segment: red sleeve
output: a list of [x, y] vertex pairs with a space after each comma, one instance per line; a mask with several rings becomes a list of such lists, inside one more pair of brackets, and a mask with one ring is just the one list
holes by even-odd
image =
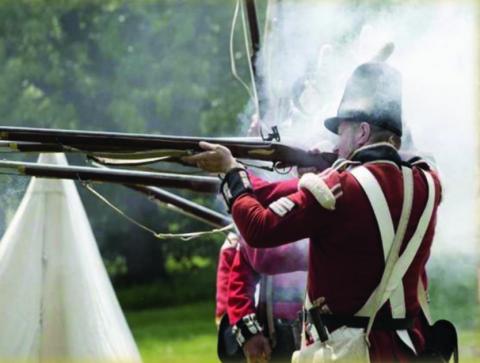
[[260, 276], [253, 268], [240, 247], [236, 252], [229, 277], [227, 311], [230, 323], [232, 325], [236, 324], [243, 316], [256, 312], [255, 303], [255, 289], [260, 277]]
[[226, 313], [227, 307], [227, 303], [228, 285], [229, 277], [235, 254], [237, 249], [235, 244], [230, 244], [226, 240], [220, 251], [219, 256], [217, 271], [216, 282], [216, 306], [215, 317], [219, 318]]
[[298, 178], [292, 178], [292, 179], [274, 182], [269, 182], [262, 179], [249, 172], [248, 175], [253, 187], [255, 196], [260, 203], [265, 206], [269, 204], [280, 197], [289, 195], [297, 191], [298, 185]]
[[307, 173], [300, 179], [288, 180], [261, 186], [262, 192], [256, 187], [253, 192], [243, 194], [234, 200], [231, 211], [235, 223], [242, 236], [250, 246], [259, 248], [272, 247], [300, 240], [314, 235], [321, 236], [322, 232], [334, 222], [336, 200], [342, 195], [341, 176], [336, 169], [328, 169], [319, 174]]
[[263, 206], [252, 193], [242, 195], [235, 200], [232, 209], [232, 215], [236, 225], [244, 239], [250, 246], [259, 248], [272, 247], [306, 238], [312, 235], [315, 230], [322, 227], [327, 221], [329, 211], [323, 209], [311, 194], [307, 191], [302, 189], [283, 198], [287, 198], [293, 206], [286, 214], [282, 215], [274, 211], [274, 204], [282, 198], [273, 202], [267, 207]]
[[259, 188], [265, 186], [269, 184], [269, 182], [259, 177], [250, 171], [248, 171], [248, 176], [251, 182], [254, 189], [257, 188]]

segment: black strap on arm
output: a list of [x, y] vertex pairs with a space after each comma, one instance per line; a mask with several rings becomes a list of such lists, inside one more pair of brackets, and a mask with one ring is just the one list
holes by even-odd
[[245, 169], [241, 168], [234, 168], [227, 173], [224, 177], [221, 184], [220, 191], [224, 198], [226, 204], [227, 204], [229, 212], [230, 212], [234, 202], [239, 196], [243, 194], [252, 192], [253, 190], [252, 185], [250, 181], [247, 173]]

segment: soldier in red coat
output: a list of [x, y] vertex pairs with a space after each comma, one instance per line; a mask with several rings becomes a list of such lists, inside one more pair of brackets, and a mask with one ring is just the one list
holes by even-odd
[[216, 298], [215, 321], [217, 328], [219, 327], [221, 319], [227, 313], [228, 288], [230, 273], [234, 258], [237, 252], [238, 240], [238, 236], [233, 233], [229, 233], [220, 250], [218, 260], [216, 280]]
[[[206, 152], [185, 159], [208, 171], [225, 173], [221, 190], [241, 234], [250, 245], [259, 248], [277, 246], [305, 238], [310, 238], [310, 245], [307, 299], [321, 304], [327, 334], [332, 336], [346, 329], [366, 329], [369, 319], [360, 313], [381, 286], [387, 259], [399, 230], [404, 228], [399, 255], [412, 258], [402, 259], [404, 272], [395, 272], [399, 277], [376, 315], [369, 337], [369, 355], [372, 362], [409, 362], [425, 350], [427, 332], [421, 313], [419, 292], [425, 279], [425, 266], [429, 256], [434, 234], [437, 208], [441, 199], [441, 186], [436, 172], [420, 158], [402, 160], [398, 153], [402, 132], [401, 107], [401, 84], [399, 72], [384, 63], [366, 63], [356, 68], [347, 85], [336, 116], [325, 121], [325, 126], [338, 135], [336, 151], [339, 157], [332, 167], [318, 174], [305, 174], [302, 178], [254, 186], [243, 166], [234, 159], [228, 149], [220, 145], [201, 143]], [[407, 201], [407, 175], [411, 175], [411, 207]], [[246, 320], [241, 330], [247, 338], [253, 322]], [[318, 330], [311, 338], [316, 339], [324, 333]]]
[[[288, 361], [294, 350], [298, 348], [300, 341], [298, 318], [302, 308], [305, 292], [307, 272], [307, 245], [305, 240], [273, 248], [262, 249], [252, 248], [241, 240], [231, 268], [228, 290], [228, 299], [227, 308], [229, 320], [232, 325], [238, 343], [243, 349], [244, 354], [248, 362], [259, 360], [271, 356], [273, 362], [283, 362]], [[258, 331], [251, 336], [246, 338], [241, 331], [241, 327], [246, 318], [259, 323], [255, 326]]]

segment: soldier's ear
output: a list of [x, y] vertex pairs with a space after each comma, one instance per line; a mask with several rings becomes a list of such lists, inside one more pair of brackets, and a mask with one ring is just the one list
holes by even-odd
[[369, 123], [365, 122], [361, 122], [357, 128], [355, 137], [358, 145], [360, 147], [366, 144], [370, 138], [372, 130], [371, 126]]

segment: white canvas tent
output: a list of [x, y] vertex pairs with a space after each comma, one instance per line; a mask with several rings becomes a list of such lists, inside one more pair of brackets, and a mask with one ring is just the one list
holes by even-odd
[[[99, 253], [93, 233], [75, 185], [72, 181], [39, 179], [33, 178], [15, 215], [0, 243], [0, 361], [71, 362], [141, 362], [140, 356], [116, 297]], [[40, 162], [63, 165], [67, 164], [64, 154], [40, 155]]]

